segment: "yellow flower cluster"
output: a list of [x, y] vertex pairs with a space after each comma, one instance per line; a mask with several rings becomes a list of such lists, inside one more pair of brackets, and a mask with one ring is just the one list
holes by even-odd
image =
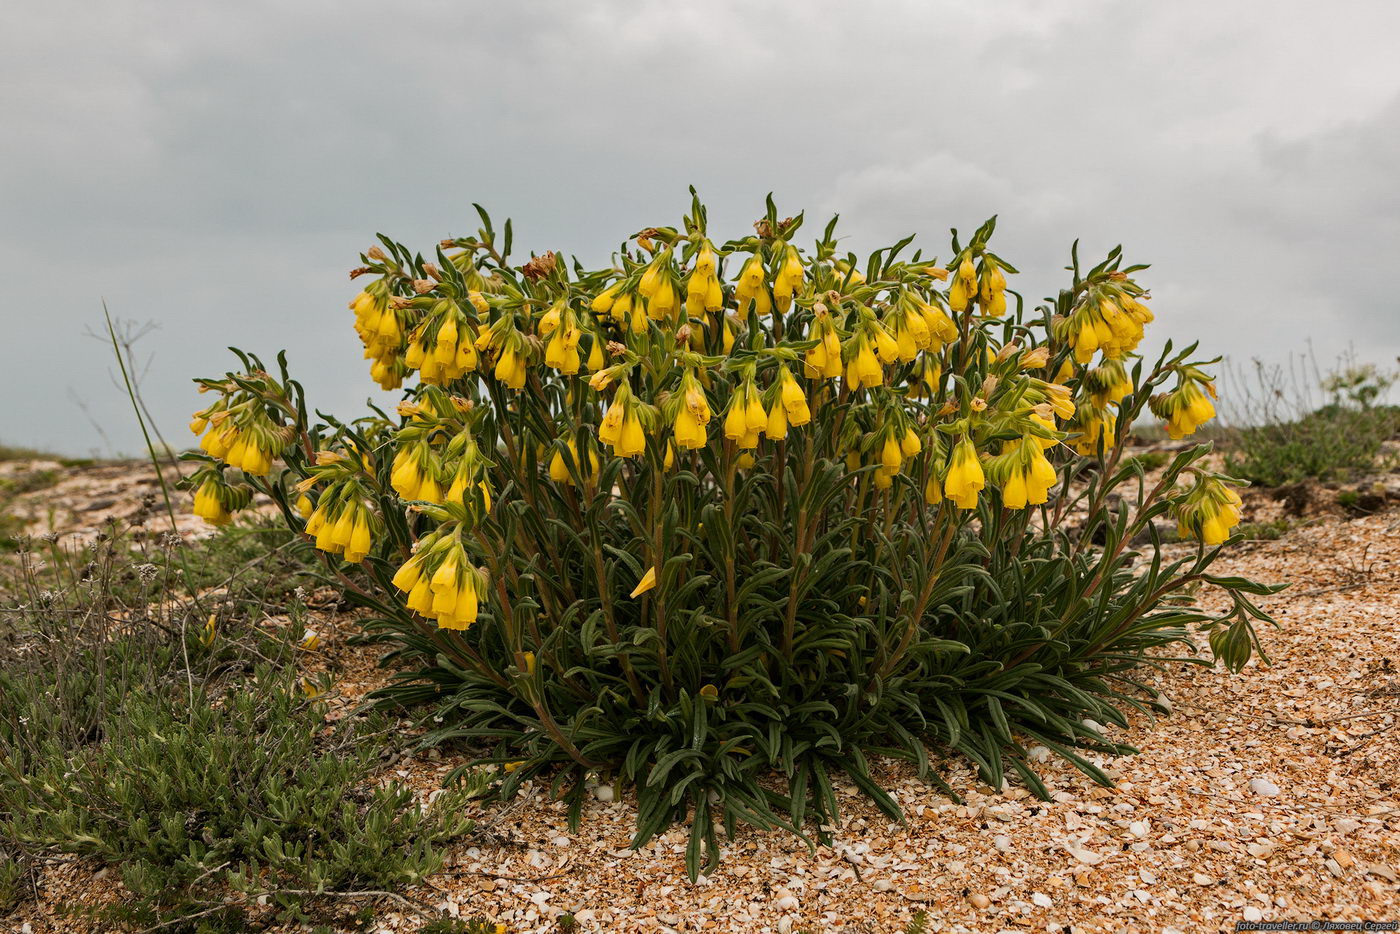
[[436, 620], [440, 628], [465, 631], [478, 617], [480, 601], [486, 582], [484, 573], [472, 565], [455, 528], [445, 526], [421, 539], [417, 550], [398, 570], [392, 580], [393, 585], [407, 594], [407, 606], [425, 617]]
[[1195, 538], [1207, 545], [1218, 545], [1229, 539], [1232, 530], [1241, 520], [1241, 497], [1219, 477], [1199, 471], [1195, 485], [1176, 505], [1176, 515], [1179, 535], [1183, 538]]
[[646, 434], [642, 421], [642, 413], [644, 406], [627, 385], [622, 383], [604, 415], [598, 430], [598, 436], [601, 441], [612, 447], [615, 455], [621, 457], [633, 457], [643, 454], [646, 449]]
[[[1005, 294], [1007, 283], [1003, 270], [1003, 262], [991, 253], [983, 253], [976, 264], [971, 250], [965, 250], [957, 257], [956, 270], [948, 295], [948, 306], [955, 312], [967, 311], [974, 298], [980, 314], [989, 317], [1000, 317], [1006, 313], [1007, 305]], [[936, 269], [935, 275], [941, 273], [940, 278], [947, 278], [948, 272]]]
[[1215, 416], [1216, 412], [1212, 400], [1216, 393], [1213, 381], [1194, 367], [1183, 367], [1178, 372], [1178, 383], [1174, 391], [1153, 396], [1149, 403], [1151, 410], [1165, 421], [1169, 436], [1174, 440], [1178, 440], [1195, 432], [1199, 426]]
[[1102, 351], [1105, 359], [1116, 359], [1136, 349], [1144, 334], [1144, 326], [1155, 318], [1151, 310], [1138, 299], [1143, 293], [1139, 290], [1135, 294], [1130, 282], [1125, 278], [1106, 281], [1089, 289], [1067, 317], [1057, 322], [1056, 336], [1073, 348], [1075, 360], [1082, 365], [1089, 363], [1096, 351]]
[[245, 487], [231, 487], [223, 482], [221, 473], [216, 469], [203, 472], [203, 479], [195, 490], [193, 513], [213, 526], [227, 525], [232, 520], [233, 514], [247, 507], [251, 500], [251, 492]]
[[230, 405], [230, 396], [225, 396], [208, 408], [195, 413], [189, 427], [193, 434], [202, 435], [198, 447], [210, 456], [251, 475], [266, 476], [271, 472], [274, 459], [287, 444], [288, 431], [272, 424], [267, 417], [260, 400], [245, 393], [238, 393], [247, 397]]
[[318, 549], [343, 556], [344, 560], [350, 563], [360, 563], [369, 553], [372, 546], [372, 513], [362, 500], [354, 499], [338, 503], [329, 497], [312, 512], [306, 523], [306, 533], [314, 537], [315, 545]]
[[[349, 455], [324, 450], [318, 453], [316, 465], [310, 468], [307, 476], [294, 486], [298, 494], [297, 507], [305, 519], [305, 534], [312, 538], [315, 547], [328, 553], [340, 555], [349, 563], [360, 563], [371, 552], [379, 526], [379, 520], [370, 507], [370, 497], [363, 484], [364, 472], [369, 466], [367, 458], [361, 455]], [[323, 486], [313, 503], [309, 495], [317, 486]]]
[[443, 299], [435, 303], [424, 322], [413, 330], [403, 361], [409, 370], [418, 370], [422, 381], [428, 384], [443, 386], [477, 368], [478, 356], [465, 318], [454, 301]]
[[[489, 511], [491, 507], [490, 486], [484, 479], [486, 463], [470, 428], [462, 419], [463, 411], [471, 411], [465, 402], [434, 389], [423, 392], [419, 403], [403, 403], [398, 410], [409, 419], [396, 435], [397, 447], [390, 469], [390, 486], [406, 501], [466, 506], [473, 491], [479, 492], [483, 509]], [[447, 438], [446, 445], [435, 443]]]
[[364, 346], [364, 357], [374, 361], [371, 368], [371, 377], [385, 390], [400, 388], [407, 368], [401, 357], [404, 335], [399, 311], [390, 300], [386, 284], [381, 280], [355, 296], [349, 304], [355, 315], [354, 327]]
[[1018, 509], [1047, 502], [1049, 492], [1058, 480], [1058, 474], [1045, 454], [1045, 449], [1038, 439], [1028, 436], [1022, 439], [1003, 442], [1002, 455], [997, 460], [996, 470], [1002, 493], [1002, 501], [1005, 508]]
[[954, 446], [951, 459], [944, 482], [944, 494], [961, 509], [971, 509], [976, 507], [980, 491], [986, 487], [986, 476], [976, 449], [971, 439], [964, 437]]

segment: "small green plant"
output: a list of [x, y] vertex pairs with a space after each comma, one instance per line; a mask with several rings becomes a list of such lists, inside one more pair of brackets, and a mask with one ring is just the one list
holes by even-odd
[[[250, 624], [267, 614], [250, 612], [256, 592], [283, 599], [260, 574], [284, 572], [261, 545], [255, 567], [233, 566], [242, 530], [230, 529], [228, 541], [204, 547], [226, 574], [219, 599], [169, 594], [147, 605], [140, 601], [148, 586], [172, 571], [169, 542], [162, 553], [166, 568], [140, 559], [119, 536], [110, 536], [68, 557], [66, 575], [40, 574], [28, 560], [3, 642], [10, 661], [0, 672], [0, 898], [12, 903], [26, 894], [30, 859], [56, 851], [100, 859], [116, 866], [131, 897], [102, 915], [114, 922], [204, 931], [244, 931], [251, 919], [304, 921], [351, 907], [340, 891], [390, 888], [418, 881], [441, 865], [441, 844], [471, 829], [462, 804], [482, 789], [472, 784], [447, 792], [422, 809], [405, 786], [371, 783], [384, 748], [385, 725], [375, 716], [328, 723], [320, 694], [329, 684], [301, 673], [300, 659], [309, 654], [299, 626], [277, 634]], [[234, 581], [247, 576], [248, 592]]]
[[[408, 788], [395, 784], [363, 788], [379, 758], [379, 748], [348, 727], [324, 736], [324, 705], [305, 696], [295, 676], [260, 665], [248, 686], [216, 697], [196, 691], [193, 707], [176, 684], [161, 692], [127, 694], [112, 710], [99, 745], [66, 754], [48, 746], [28, 773], [5, 788], [5, 834], [26, 847], [43, 847], [95, 857], [119, 865], [123, 882], [136, 899], [122, 914], [146, 924], [178, 912], [195, 913], [222, 903], [225, 888], [248, 899], [217, 914], [229, 923], [246, 918], [252, 898], [268, 897], [279, 912], [301, 921], [316, 894], [346, 888], [377, 888], [416, 883], [441, 866], [438, 845], [470, 830], [471, 822], [460, 814], [466, 793], [452, 790], [421, 811]], [[205, 885], [214, 886], [221, 900], [209, 905]]]
[[[1256, 359], [1250, 377], [1236, 373], [1234, 378], [1244, 389], [1232, 417], [1237, 429], [1229, 436], [1226, 454], [1226, 470], [1263, 486], [1279, 486], [1310, 479], [1322, 481], [1344, 480], [1377, 468], [1385, 443], [1400, 432], [1400, 407], [1379, 404], [1394, 382], [1395, 376], [1345, 359], [1324, 377], [1313, 358], [1291, 359], [1286, 366], [1267, 366]], [[1328, 401], [1319, 405], [1316, 397], [1320, 389]]]
[[1140, 466], [1144, 472], [1150, 472], [1164, 467], [1170, 459], [1170, 454], [1165, 451], [1147, 451], [1122, 458], [1122, 467]]
[[0, 845], [0, 919], [22, 900], [27, 893], [27, 874], [21, 862], [10, 854], [1, 842]]
[[1260, 522], [1253, 522], [1243, 523], [1236, 529], [1242, 540], [1247, 541], [1265, 541], [1276, 540], [1283, 537], [1298, 524], [1285, 516], [1276, 519]]

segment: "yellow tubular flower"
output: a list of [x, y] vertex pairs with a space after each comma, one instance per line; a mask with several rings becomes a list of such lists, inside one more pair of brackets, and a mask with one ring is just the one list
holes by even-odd
[[899, 344], [882, 325], [877, 324], [872, 327], [874, 338], [876, 354], [882, 364], [891, 365], [901, 360]]
[[751, 302], [755, 304], [755, 309], [760, 316], [770, 310], [771, 305], [766, 284], [766, 275], [760, 255], [756, 253], [751, 255], [742, 268], [735, 290], [735, 295], [740, 315], [747, 314]]
[[604, 351], [605, 340], [601, 334], [594, 333], [590, 351], [586, 366], [591, 373], [595, 373], [607, 366]]
[[801, 426], [810, 423], [811, 415], [806, 396], [789, 370], [785, 366], [780, 369], [780, 402], [786, 413], [787, 421], [794, 426]]
[[904, 455], [899, 442], [893, 432], [888, 432], [881, 448], [881, 466], [886, 470], [892, 473], [897, 473], [902, 466]]
[[936, 505], [942, 502], [943, 498], [943, 493], [937, 472], [930, 469], [928, 480], [925, 486], [924, 494], [926, 503], [930, 505]]
[[1002, 486], [1002, 497], [1003, 505], [1009, 509], [1021, 509], [1027, 506], [1027, 494], [1026, 475], [1018, 468], [1013, 468], [1006, 481]]
[[622, 457], [632, 457], [644, 453], [646, 446], [646, 437], [639, 417], [633, 406], [625, 415], [621, 429], [619, 441], [615, 448], [615, 453]]
[[619, 396], [615, 398], [604, 415], [600, 425], [598, 435], [600, 440], [612, 447], [616, 450], [621, 440], [622, 426], [625, 418], [627, 397], [619, 391]]
[[1214, 394], [1214, 384], [1203, 380], [1199, 372], [1189, 369], [1179, 375], [1178, 387], [1170, 393], [1154, 396], [1149, 401], [1151, 410], [1166, 422], [1169, 435], [1173, 440], [1178, 440], [1195, 432], [1200, 425], [1214, 417], [1216, 409], [1206, 393]]
[[1034, 450], [1031, 456], [1031, 468], [1027, 478], [1028, 500], [1031, 504], [1039, 505], [1048, 501], [1049, 492], [1059, 479], [1054, 467], [1044, 453], [1044, 449], [1034, 445], [1027, 445]]
[[610, 312], [622, 288], [622, 282], [616, 282], [595, 296], [590, 305], [591, 310], [601, 315]]
[[762, 402], [760, 393], [754, 383], [751, 381], [745, 384], [745, 416], [748, 433], [754, 435], [762, 434], [766, 429], [768, 422], [768, 414]]
[[676, 417], [673, 423], [673, 431], [676, 444], [691, 450], [703, 448], [707, 441], [707, 434], [705, 428], [699, 421], [691, 410], [685, 406], [680, 406], [677, 411]]
[[1073, 446], [1077, 453], [1087, 456], [1092, 456], [1098, 453], [1100, 441], [1105, 451], [1115, 445], [1116, 423], [1116, 415], [1108, 408], [1081, 407], [1076, 417], [1079, 435], [1073, 439]]
[[1198, 475], [1197, 482], [1190, 492], [1178, 502], [1176, 509], [1178, 532], [1183, 538], [1197, 538], [1209, 547], [1224, 543], [1241, 520], [1241, 498], [1219, 478], [1202, 473]]
[[629, 596], [634, 599], [647, 592], [655, 588], [657, 584], [657, 572], [655, 567], [651, 567], [646, 572]]
[[396, 572], [391, 581], [392, 585], [406, 593], [412, 591], [421, 577], [423, 564], [421, 555], [414, 555], [407, 560]]
[[944, 485], [944, 493], [961, 509], [971, 509], [976, 507], [979, 491], [985, 488], [985, 474], [972, 441], [965, 436], [954, 448]]
[[557, 370], [562, 374], [568, 376], [577, 375], [581, 365], [581, 359], [577, 348], [582, 332], [575, 326], [569, 326], [558, 329], [546, 347], [545, 364]]
[[855, 348], [847, 365], [846, 380], [852, 387], [875, 387], [883, 384], [883, 369], [865, 334], [861, 333], [855, 340]]
[[737, 442], [744, 438], [748, 432], [748, 425], [745, 406], [741, 404], [741, 394], [737, 390], [731, 398], [730, 405], [726, 413], [723, 428], [724, 436], [729, 440]]
[[494, 372], [495, 379], [503, 383], [509, 388], [517, 391], [523, 388], [526, 380], [527, 371], [523, 356], [513, 347], [509, 347], [502, 351], [498, 359]]
[[692, 272], [687, 281], [686, 303], [688, 312], [693, 316], [700, 317], [701, 313], [718, 311], [722, 306], [722, 290], [717, 275], [717, 256], [709, 240], [704, 240], [696, 254]]
[[[582, 462], [576, 442], [571, 439], [565, 443], [575, 468], [580, 473], [587, 483], [597, 472], [599, 464], [597, 457], [590, 449], [588, 453], [588, 462], [586, 468]], [[574, 484], [573, 476], [569, 473], [569, 466], [561, 449], [557, 447], [549, 465], [548, 472], [551, 479], [558, 483]]]
[[197, 490], [194, 499], [194, 514], [203, 519], [210, 525], [219, 526], [231, 523], [232, 515], [225, 507], [220, 497], [220, 486], [212, 477], [205, 480]]
[[788, 432], [788, 421], [786, 411], [780, 401], [772, 406], [767, 415], [765, 430], [766, 436], [772, 440], [785, 440]]
[[350, 539], [344, 550], [344, 559], [350, 563], [359, 563], [367, 556], [372, 546], [372, 540], [369, 511], [363, 507], [357, 510]]
[[783, 258], [776, 274], [773, 292], [779, 310], [785, 312], [791, 307], [794, 296], [803, 283], [805, 272], [796, 248], [789, 244], [783, 249]]

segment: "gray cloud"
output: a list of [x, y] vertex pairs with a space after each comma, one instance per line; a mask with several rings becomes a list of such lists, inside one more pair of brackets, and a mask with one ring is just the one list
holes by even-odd
[[1311, 337], [1324, 359], [1353, 342], [1364, 357], [1384, 363], [1400, 352], [1400, 322], [1387, 275], [1400, 243], [1400, 190], [1391, 179], [1400, 154], [1400, 71], [1392, 52], [1400, 8], [1380, 0], [1339, 3], [1326, 18], [1305, 2], [892, 2], [717, 3], [685, 6], [631, 2], [495, 4], [324, 2], [222, 4], [116, 1], [102, 4], [54, 3], [11, 10], [0, 43], [0, 303], [7, 397], [29, 401], [0, 409], [0, 438], [81, 453], [100, 444], [69, 394], [82, 398], [122, 451], [140, 444], [126, 401], [112, 388], [106, 351], [81, 332], [99, 321], [102, 297], [120, 317], [158, 320], [147, 390], [163, 428], [176, 439], [195, 399], [187, 377], [223, 371], [229, 342], [269, 355], [285, 346], [318, 405], [348, 412], [370, 392], [346, 316], [347, 270], [379, 229], [420, 248], [475, 227], [470, 201], [515, 217], [520, 245], [601, 259], [628, 232], [680, 216], [689, 183], [699, 186], [718, 230], [744, 232], [770, 189], [785, 212], [805, 208], [818, 224], [833, 212], [858, 253], [914, 231], [927, 251], [947, 254], [947, 232], [999, 213], [998, 249], [1024, 269], [1019, 286], [1033, 299], [1057, 290], [1072, 238], [1091, 256], [1122, 242], [1131, 258], [1150, 263], [1161, 339], [1203, 338], [1211, 352], [1281, 358]]

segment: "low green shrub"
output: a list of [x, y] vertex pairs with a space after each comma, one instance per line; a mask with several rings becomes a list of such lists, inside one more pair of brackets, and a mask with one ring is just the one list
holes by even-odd
[[[225, 581], [220, 602], [167, 593], [151, 605], [129, 604], [133, 573], [143, 590], [177, 569], [141, 563], [118, 536], [97, 542], [73, 556], [66, 586], [43, 590], [29, 562], [25, 599], [5, 609], [14, 619], [3, 646], [10, 661], [0, 670], [0, 901], [15, 902], [27, 894], [29, 861], [44, 854], [67, 853], [113, 863], [131, 896], [100, 913], [111, 922], [181, 930], [242, 931], [255, 922], [338, 916], [354, 904], [334, 895], [340, 889], [377, 889], [417, 882], [441, 865], [441, 844], [471, 829], [462, 804], [481, 789], [471, 785], [449, 792], [420, 809], [407, 787], [373, 782], [387, 743], [380, 715], [329, 722], [319, 693], [328, 685], [299, 675], [301, 629], [292, 605], [293, 624], [278, 634], [252, 625], [251, 593], [270, 590], [266, 569], [235, 564], [247, 531], [235, 528], [198, 547], [198, 554], [219, 557]], [[163, 553], [171, 566], [182, 547], [167, 541]], [[247, 595], [229, 584], [246, 575]]]
[[[1269, 367], [1255, 360], [1251, 375], [1235, 378], [1245, 388], [1232, 419], [1238, 425], [1226, 438], [1226, 470], [1242, 478], [1264, 486], [1279, 486], [1310, 479], [1322, 481], [1343, 480], [1378, 468], [1384, 444], [1400, 432], [1400, 407], [1380, 404], [1395, 378], [1370, 366], [1359, 366], [1344, 359], [1327, 376], [1322, 375], [1314, 360], [1292, 361], [1286, 366]], [[1324, 405], [1315, 403], [1320, 393], [1329, 399]]]
[[[349, 888], [382, 888], [419, 882], [442, 865], [438, 845], [470, 830], [472, 823], [461, 814], [466, 791], [448, 792], [420, 811], [410, 790], [398, 784], [364, 787], [379, 761], [380, 744], [365, 741], [365, 728], [357, 723], [326, 733], [323, 704], [304, 696], [291, 669], [278, 670], [259, 666], [247, 687], [233, 689], [216, 698], [197, 690], [191, 706], [180, 685], [126, 694], [105, 719], [99, 742], [74, 751], [52, 741], [38, 746], [27, 774], [12, 775], [0, 794], [6, 816], [0, 832], [20, 844], [94, 857], [120, 866], [122, 880], [135, 899], [121, 914], [145, 925], [179, 912], [193, 913], [221, 905], [226, 891], [246, 897], [211, 914], [233, 928], [245, 922], [251, 900], [266, 895], [277, 915], [304, 921], [316, 893]], [[9, 682], [0, 693], [6, 703], [34, 708]]]
[[1323, 481], [1345, 479], [1376, 469], [1384, 442], [1394, 437], [1400, 429], [1400, 409], [1389, 407], [1366, 409], [1326, 407], [1292, 421], [1242, 428], [1233, 436], [1226, 457], [1227, 471], [1263, 486], [1279, 486], [1307, 479]]

